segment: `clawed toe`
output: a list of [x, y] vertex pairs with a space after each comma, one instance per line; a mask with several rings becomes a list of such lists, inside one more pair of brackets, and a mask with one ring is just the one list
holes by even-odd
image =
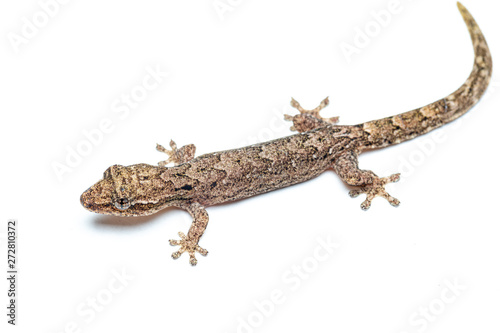
[[164, 153], [168, 155], [168, 159], [163, 161], [161, 161], [157, 164], [160, 166], [165, 166], [169, 164], [170, 163], [177, 163], [177, 159], [175, 157], [176, 152], [178, 151], [177, 146], [173, 140], [171, 140], [170, 143], [171, 150], [168, 149], [159, 144], [156, 145], [156, 150], [160, 152]]
[[387, 199], [392, 206], [397, 207], [400, 205], [400, 201], [397, 199], [393, 197], [391, 197]]
[[159, 144], [158, 143], [156, 147], [157, 151], [164, 153], [168, 155], [168, 159], [158, 163], [159, 166], [165, 166], [171, 163], [178, 165], [186, 162], [194, 158], [196, 148], [193, 144], [188, 145], [178, 148], [175, 142], [171, 139], [170, 144], [171, 149], [170, 150], [166, 148]]
[[181, 239], [179, 240], [169, 240], [170, 245], [175, 246], [182, 246], [179, 250], [171, 254], [173, 259], [178, 259], [184, 252], [188, 253], [190, 257], [189, 261], [192, 266], [194, 266], [197, 264], [197, 260], [195, 257], [195, 252], [197, 252], [204, 256], [208, 254], [207, 250], [201, 247], [194, 241], [190, 239], [183, 233], [179, 232], [178, 234]]
[[386, 199], [392, 206], [397, 207], [400, 205], [400, 201], [388, 194], [384, 187], [387, 183], [396, 182], [400, 180], [400, 174], [394, 174], [388, 177], [379, 178], [375, 178], [372, 184], [366, 185], [358, 189], [351, 190], [349, 193], [350, 196], [354, 198], [358, 196], [363, 193], [366, 193], [367, 197], [360, 206], [362, 210], [368, 210], [371, 206], [371, 202], [375, 197], [380, 196]]
[[359, 196], [360, 194], [365, 193], [365, 191], [361, 189], [357, 189], [349, 191], [349, 196], [352, 196], [350, 197], [355, 198]]
[[172, 256], [173, 259], [177, 259], [181, 256], [182, 252], [178, 251], [177, 252], [173, 252], [171, 256]]
[[201, 247], [197, 245], [195, 249], [195, 251], [199, 253], [204, 256], [205, 256], [209, 253], [208, 252], [206, 249], [202, 248]]
[[388, 177], [385, 177], [381, 179], [384, 183], [384, 184], [398, 182], [400, 179], [400, 173], [396, 173], [398, 174], [394, 174]]
[[365, 201], [361, 203], [360, 208], [361, 206], [361, 209], [366, 211], [367, 210], [371, 207], [371, 200], [366, 199]]
[[339, 117], [324, 118], [320, 116], [319, 112], [329, 104], [329, 100], [328, 97], [321, 102], [319, 106], [314, 109], [310, 110], [305, 110], [296, 100], [292, 98], [291, 102], [291, 106], [297, 109], [301, 114], [293, 116], [285, 114], [284, 119], [288, 121], [293, 121], [294, 125], [290, 129], [293, 131], [303, 132], [311, 130], [316, 128], [338, 123]]

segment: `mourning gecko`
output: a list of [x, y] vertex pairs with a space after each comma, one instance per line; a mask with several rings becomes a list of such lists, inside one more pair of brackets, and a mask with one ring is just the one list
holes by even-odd
[[[203, 234], [209, 219], [206, 207], [250, 197], [303, 182], [316, 177], [328, 169], [333, 169], [344, 182], [357, 188], [349, 192], [352, 198], [364, 193], [366, 197], [360, 207], [365, 210], [369, 208], [373, 199], [378, 196], [385, 198], [392, 206], [399, 206], [399, 200], [388, 194], [384, 187], [387, 183], [399, 181], [400, 174], [394, 174], [387, 177], [379, 177], [374, 172], [358, 168], [358, 156], [363, 151], [381, 148], [396, 144], [415, 138], [454, 120], [464, 114], [478, 102], [488, 86], [492, 72], [492, 59], [484, 36], [473, 18], [464, 6], [457, 4], [470, 33], [475, 53], [473, 70], [466, 82], [457, 90], [448, 96], [426, 106], [393, 116], [354, 125], [336, 125], [338, 118], [322, 118], [318, 112], [329, 104], [327, 98], [314, 110], [305, 110], [292, 98], [292, 104], [300, 113], [294, 116], [286, 115], [284, 119], [293, 121], [292, 130], [299, 133], [290, 136], [241, 148], [211, 153], [195, 157], [195, 145], [188, 145], [178, 148], [174, 142], [170, 142], [170, 149], [157, 145], [159, 151], [168, 154], [168, 159], [157, 166], [142, 164], [127, 166], [113, 165], [104, 172], [104, 177], [81, 195], [81, 204], [87, 209], [96, 213], [120, 216], [143, 216], [153, 214], [167, 207], [174, 206], [185, 210], [194, 218], [187, 235], [179, 232], [180, 240], [170, 240], [170, 245], [179, 245], [180, 249], [172, 254], [173, 258], [178, 258], [184, 252], [189, 253], [191, 265], [196, 265], [195, 251], [205, 256], [208, 252], [197, 244]], [[167, 167], [170, 162], [175, 166]]]

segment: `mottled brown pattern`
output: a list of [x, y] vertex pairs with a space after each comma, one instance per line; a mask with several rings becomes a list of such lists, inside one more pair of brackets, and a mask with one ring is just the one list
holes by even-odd
[[406, 141], [428, 132], [458, 118], [465, 113], [478, 102], [488, 86], [492, 75], [492, 60], [488, 46], [482, 33], [472, 16], [462, 4], [458, 3], [458, 7], [470, 33], [475, 53], [475, 59], [473, 68], [469, 78], [457, 91], [444, 98], [426, 106], [398, 115], [357, 125], [365, 131], [367, 144], [362, 149], [379, 148]]
[[[383, 187], [388, 183], [400, 180], [398, 174], [380, 178], [371, 171], [358, 169], [358, 155], [364, 150], [383, 147], [408, 140], [450, 122], [463, 114], [478, 102], [488, 85], [491, 76], [492, 62], [486, 41], [474, 20], [462, 5], [458, 4], [471, 35], [475, 53], [474, 67], [468, 80], [454, 93], [436, 102], [418, 109], [397, 115], [353, 126], [337, 126], [338, 117], [324, 119], [319, 114], [320, 110], [328, 105], [328, 97], [314, 110], [304, 110], [294, 99], [291, 104], [301, 112], [294, 116], [285, 116], [286, 120], [294, 121], [292, 129], [300, 133], [291, 136], [242, 148], [212, 153], [194, 158], [195, 147], [191, 144], [178, 149], [174, 142], [170, 142], [171, 150], [158, 145], [157, 150], [168, 154], [169, 158], [155, 166], [144, 164], [126, 166], [114, 165], [106, 170], [102, 179], [82, 194], [81, 203], [87, 209], [97, 213], [122, 216], [141, 216], [153, 214], [166, 207], [173, 206], [187, 210], [194, 220], [187, 234], [179, 233], [181, 240], [170, 240], [171, 245], [179, 245], [180, 249], [172, 255], [175, 259], [185, 252], [189, 253], [191, 265], [196, 265], [195, 251], [205, 256], [208, 252], [197, 244], [208, 223], [208, 215], [204, 207], [246, 198], [309, 180], [329, 169], [334, 169], [345, 183], [359, 188], [351, 191], [350, 195], [354, 197], [366, 192], [366, 199], [361, 205], [361, 209], [368, 209], [373, 198], [380, 196], [388, 200], [391, 205], [398, 206], [400, 201], [388, 194]], [[174, 167], [164, 167], [169, 163], [174, 163]]]

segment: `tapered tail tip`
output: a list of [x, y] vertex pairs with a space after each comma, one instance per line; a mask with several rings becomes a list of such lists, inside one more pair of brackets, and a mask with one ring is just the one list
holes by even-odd
[[464, 15], [464, 14], [468, 14], [468, 11], [464, 5], [463, 6], [461, 2], [457, 2], [457, 6], [460, 12]]

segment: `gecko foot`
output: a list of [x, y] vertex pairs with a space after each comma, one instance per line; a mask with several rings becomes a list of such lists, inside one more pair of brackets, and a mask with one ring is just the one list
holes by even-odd
[[300, 106], [300, 105], [296, 100], [292, 98], [291, 106], [297, 109], [301, 114], [293, 116], [287, 114], [283, 117], [288, 121], [293, 121], [293, 125], [290, 129], [293, 131], [297, 131], [301, 133], [307, 131], [320, 127], [324, 127], [324, 126], [338, 123], [340, 117], [325, 118], [321, 117], [319, 113], [322, 109], [329, 105], [329, 101], [328, 97], [321, 102], [319, 106], [314, 109], [310, 110], [306, 110]]
[[363, 193], [366, 193], [367, 196], [365, 201], [361, 205], [362, 210], [367, 210], [371, 207], [371, 202], [375, 197], [380, 196], [388, 200], [391, 205], [395, 207], [399, 206], [400, 202], [399, 200], [389, 195], [386, 191], [384, 187], [387, 183], [396, 182], [400, 180], [400, 173], [394, 174], [388, 177], [379, 178], [375, 178], [372, 184], [366, 185], [358, 189], [352, 190], [349, 193], [350, 196], [354, 198], [358, 196]]
[[189, 263], [193, 266], [197, 265], [197, 260], [195, 257], [195, 252], [197, 252], [204, 256], [208, 255], [208, 251], [200, 247], [195, 240], [188, 239], [184, 233], [180, 232], [178, 234], [181, 240], [169, 240], [170, 245], [174, 246], [178, 245], [182, 247], [177, 251], [172, 254], [172, 258], [176, 259], [180, 257], [185, 251], [189, 254], [190, 258]]
[[174, 165], [178, 165], [186, 162], [194, 158], [196, 147], [192, 144], [184, 146], [178, 149], [176, 143], [171, 139], [170, 144], [171, 150], [166, 149], [166, 148], [159, 144], [157, 144], [156, 149], [160, 152], [166, 153], [169, 156], [167, 160], [158, 163], [159, 166], [165, 166], [170, 163], [174, 163]]

